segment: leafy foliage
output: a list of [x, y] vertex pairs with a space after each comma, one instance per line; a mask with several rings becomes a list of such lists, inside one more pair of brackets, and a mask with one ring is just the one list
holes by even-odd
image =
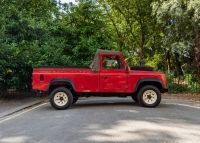
[[[200, 4], [198, 0], [188, 1], [190, 0], [181, 0], [177, 1], [173, 0], [142, 0], [86, 0], [80, 0], [76, 5], [72, 3], [65, 3], [63, 4], [56, 0], [28, 0], [24, 1], [18, 0], [0, 0], [0, 81], [6, 81], [7, 88], [16, 88], [18, 91], [31, 90], [31, 76], [32, 68], [44, 65], [87, 65], [93, 56], [96, 49], [111, 49], [120, 50], [123, 54], [129, 65], [138, 64], [142, 57], [144, 57], [147, 65], [153, 66], [157, 70], [176, 70], [176, 78], [187, 73], [182, 69], [186, 64], [188, 69], [195, 69], [200, 72], [200, 24]], [[198, 78], [198, 72], [190, 71], [186, 74], [191, 74]], [[192, 66], [196, 68], [190, 68]]]
[[0, 76], [1, 80], [6, 80], [9, 86], [7, 87], [14, 87], [19, 91], [27, 89], [31, 90], [31, 76], [32, 68], [42, 65], [87, 65], [89, 60], [96, 50], [98, 48], [109, 49], [113, 47], [109, 42], [108, 35], [106, 31], [107, 24], [104, 21], [102, 12], [94, 2], [90, 1], [80, 1], [78, 6], [71, 4], [64, 4], [59, 6], [55, 0], [31, 0], [23, 1], [17, 0], [15, 1], [11, 0], [9, 1], [1, 1], [1, 6], [0, 10], [1, 14], [1, 23], [0, 39], [1, 43], [0, 54], [0, 70], [1, 74]]
[[[163, 1], [159, 1], [152, 3], [153, 10], [152, 12], [154, 16], [156, 16], [157, 21], [160, 26], [163, 29], [160, 31], [161, 39], [161, 46], [165, 51], [170, 53], [171, 54], [172, 62], [173, 65], [176, 69], [178, 75], [182, 74], [177, 71], [182, 68], [180, 67], [187, 62], [191, 64], [191, 62], [195, 59], [194, 54], [194, 50], [195, 44], [199, 49], [200, 47], [198, 43], [197, 45], [196, 39], [198, 39], [199, 31], [199, 11], [200, 9], [198, 0], [191, 1], [185, 0], [181, 0], [177, 1], [171, 0], [166, 1], [162, 0]], [[168, 64], [170, 64], [169, 61]], [[169, 59], [169, 54], [168, 57]]]
[[147, 49], [150, 48], [155, 52], [155, 48], [151, 47], [155, 47], [155, 43], [154, 39], [156, 39], [155, 36], [156, 28], [154, 23], [156, 22], [156, 18], [151, 16], [152, 9], [150, 5], [154, 1], [152, 0], [147, 0], [143, 1], [133, 0], [120, 1], [116, 0], [100, 0], [100, 2], [102, 6], [105, 10], [106, 11], [107, 19], [110, 24], [110, 29], [112, 29], [113, 33], [115, 33], [113, 36], [113, 41], [120, 51], [124, 52], [129, 58], [130, 54], [126, 54], [128, 50], [128, 52], [133, 52], [138, 55], [139, 59], [148, 55]]

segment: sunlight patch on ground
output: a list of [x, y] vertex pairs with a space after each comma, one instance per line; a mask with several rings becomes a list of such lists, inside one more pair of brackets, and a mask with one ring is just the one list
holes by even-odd
[[0, 142], [7, 143], [11, 143], [22, 142], [26, 142], [28, 139], [29, 138], [24, 136], [21, 136], [17, 137], [8, 137], [1, 139], [0, 138]]
[[187, 104], [180, 104], [174, 103], [176, 104], [171, 103], [167, 103], [165, 104], [170, 104], [182, 106], [193, 108], [198, 109], [200, 109], [200, 107], [197, 107], [200, 105], [196, 104], [194, 105], [196, 106], [192, 106]]
[[[93, 125], [92, 127], [96, 127], [94, 131], [96, 135], [92, 135], [86, 138], [88, 141], [93, 142], [128, 142], [132, 141], [141, 142], [153, 141], [172, 142], [180, 142], [185, 143], [198, 142], [200, 138], [199, 137], [200, 132], [199, 130], [200, 126], [183, 123], [177, 124], [171, 123], [170, 125], [163, 122], [160, 123], [144, 121], [123, 120], [121, 121], [120, 121], [114, 126], [108, 129], [103, 129], [102, 131], [100, 127], [97, 131], [96, 129], [98, 126]], [[165, 138], [160, 138], [162, 134], [162, 137], [164, 134]], [[187, 126], [183, 126], [183, 124], [187, 124]], [[91, 126], [88, 127], [92, 130]], [[182, 135], [187, 135], [185, 136]]]

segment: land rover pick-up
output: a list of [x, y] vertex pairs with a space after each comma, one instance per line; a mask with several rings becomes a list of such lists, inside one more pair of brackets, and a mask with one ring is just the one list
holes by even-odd
[[75, 103], [80, 97], [101, 96], [105, 97], [112, 96], [124, 97], [131, 96], [134, 101], [145, 107], [156, 107], [160, 103], [161, 99], [161, 93], [167, 92], [166, 83], [166, 78], [164, 74], [160, 72], [155, 72], [150, 68], [141, 66], [129, 68], [126, 63], [122, 55], [119, 51], [101, 50], [98, 49], [95, 54], [94, 59], [88, 67], [72, 67], [50, 66], [46, 66], [35, 68], [33, 69], [32, 78], [32, 88], [40, 92], [50, 92], [50, 102], [53, 107], [58, 110], [67, 109], [70, 105]]

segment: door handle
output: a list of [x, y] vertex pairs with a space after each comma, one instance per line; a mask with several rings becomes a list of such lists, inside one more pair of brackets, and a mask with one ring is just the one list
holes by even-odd
[[103, 79], [108, 79], [108, 77], [106, 76], [102, 76]]

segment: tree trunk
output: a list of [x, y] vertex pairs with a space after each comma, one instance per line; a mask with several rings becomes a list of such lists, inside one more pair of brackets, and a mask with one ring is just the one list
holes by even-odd
[[169, 50], [167, 50], [166, 55], [167, 67], [168, 74], [170, 74], [170, 64], [171, 66], [170, 59], [170, 54]]
[[177, 53], [175, 53], [175, 58], [174, 56], [175, 60], [175, 64], [174, 62], [175, 65], [176, 73], [178, 80], [178, 84], [179, 84], [182, 73], [181, 64], [178, 58], [179, 56], [179, 54]]
[[200, 77], [200, 27], [197, 27], [195, 30], [195, 45], [194, 50], [195, 56], [194, 54], [195, 58], [194, 56], [193, 66], [195, 67], [195, 73], [194, 73], [198, 79], [199, 81]]

